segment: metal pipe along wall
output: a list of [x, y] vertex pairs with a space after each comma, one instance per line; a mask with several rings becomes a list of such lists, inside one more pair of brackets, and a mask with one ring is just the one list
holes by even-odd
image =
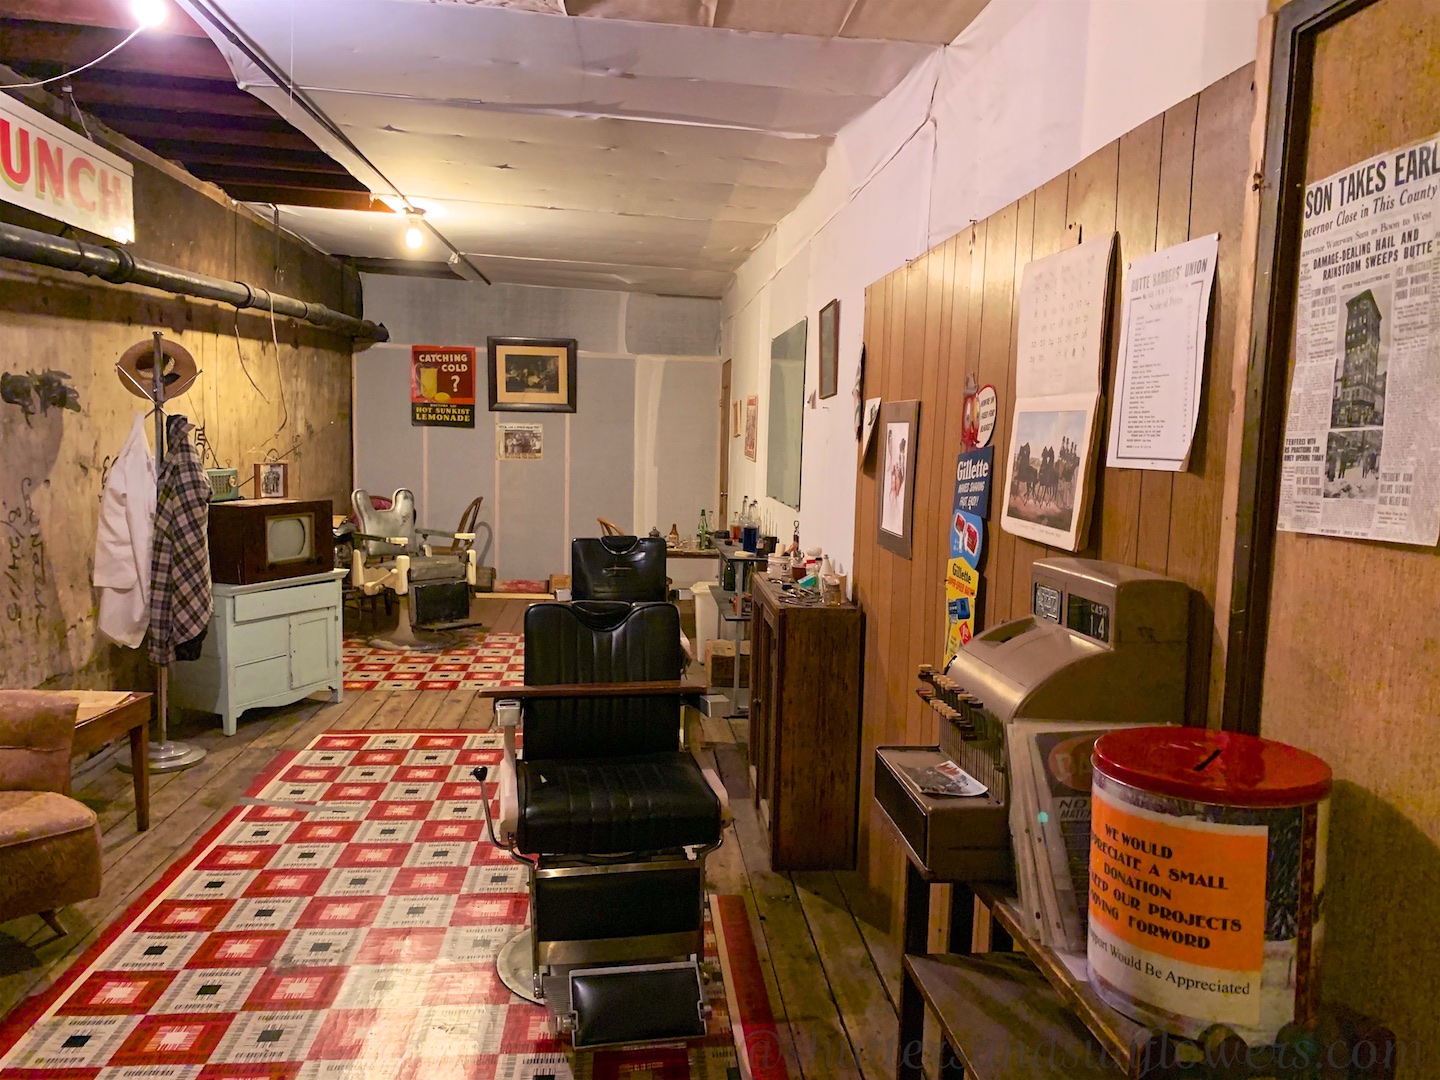
[[384, 342], [390, 335], [383, 325], [332, 310], [325, 305], [307, 302], [237, 281], [228, 281], [136, 257], [124, 247], [90, 244], [0, 222], [0, 256], [60, 269], [84, 273], [116, 284], [133, 283], [176, 294], [223, 302], [239, 309], [251, 308], [297, 319], [352, 338]]

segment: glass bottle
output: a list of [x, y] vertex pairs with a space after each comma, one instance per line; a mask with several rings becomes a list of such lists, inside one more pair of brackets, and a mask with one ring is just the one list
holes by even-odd
[[696, 546], [697, 550], [704, 550], [710, 547], [710, 531], [706, 509], [702, 508], [700, 512], [700, 519], [696, 535]]

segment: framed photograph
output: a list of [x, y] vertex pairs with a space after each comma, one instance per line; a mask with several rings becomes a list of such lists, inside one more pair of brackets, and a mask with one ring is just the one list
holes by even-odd
[[867, 399], [864, 403], [863, 416], [863, 428], [860, 434], [862, 460], [868, 457], [870, 447], [872, 443], [875, 429], [879, 419], [882, 401], [879, 397]]
[[281, 499], [288, 498], [290, 493], [288, 462], [265, 462], [254, 464], [254, 498], [274, 498]]
[[496, 456], [498, 460], [541, 460], [543, 456], [543, 426], [538, 423], [533, 424], [496, 424]]
[[905, 559], [911, 558], [915, 472], [917, 452], [919, 400], [884, 403], [876, 429], [881, 454], [877, 476], [877, 543]]
[[819, 320], [819, 399], [826, 399], [836, 395], [838, 387], [838, 336], [840, 305], [839, 299], [834, 299], [821, 309]]
[[758, 443], [758, 395], [749, 395], [746, 399], [744, 433], [744, 453], [746, 458], [752, 461], [757, 461]]
[[548, 412], [576, 412], [577, 343], [575, 339], [502, 337], [488, 337], [487, 343], [489, 394], [489, 411]]
[[1091, 488], [1091, 462], [1096, 410], [1094, 395], [1070, 395], [1017, 401], [1010, 439], [1008, 476], [1000, 525], [1008, 533], [1073, 552], [1085, 546]]

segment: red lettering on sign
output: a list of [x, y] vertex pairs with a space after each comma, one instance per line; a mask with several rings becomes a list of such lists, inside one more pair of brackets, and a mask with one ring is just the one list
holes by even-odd
[[71, 162], [68, 171], [71, 201], [79, 208], [87, 213], [94, 213], [96, 209], [96, 201], [85, 194], [80, 180], [87, 175], [93, 185], [96, 174], [95, 166], [85, 157], [74, 157]]
[[31, 171], [30, 137], [27, 129], [17, 126], [12, 137], [10, 121], [0, 119], [0, 158], [6, 180], [13, 188], [21, 189], [29, 182]]
[[36, 137], [37, 163], [37, 195], [44, 197], [48, 185], [51, 196], [56, 202], [65, 202], [64, 161], [64, 147], [52, 147], [45, 138]]

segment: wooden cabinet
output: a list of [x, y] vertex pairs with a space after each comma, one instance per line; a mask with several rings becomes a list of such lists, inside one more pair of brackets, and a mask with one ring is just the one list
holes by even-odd
[[338, 570], [320, 574], [250, 585], [213, 584], [214, 612], [199, 660], [171, 665], [171, 694], [177, 704], [220, 714], [225, 735], [235, 735], [238, 716], [251, 707], [288, 704], [321, 689], [330, 691], [332, 701], [339, 701], [342, 693], [341, 580], [347, 572]]
[[855, 862], [860, 732], [863, 615], [855, 605], [823, 606], [797, 603], [761, 574], [752, 576], [750, 743], [751, 782], [759, 814], [769, 833], [772, 865], [775, 870], [851, 869]]

